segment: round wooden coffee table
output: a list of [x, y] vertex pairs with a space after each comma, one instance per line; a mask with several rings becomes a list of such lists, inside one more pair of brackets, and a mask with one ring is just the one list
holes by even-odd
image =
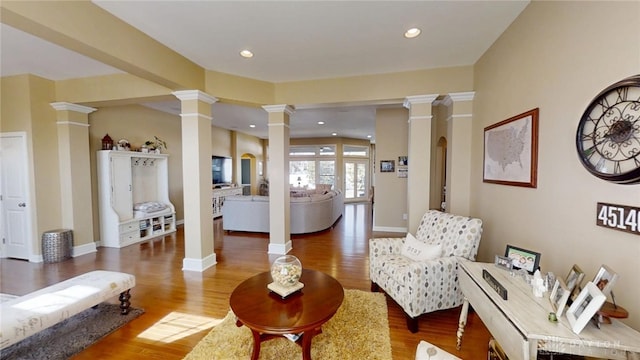
[[344, 292], [340, 283], [331, 276], [315, 270], [303, 269], [300, 281], [304, 284], [304, 288], [300, 291], [283, 298], [267, 288], [267, 284], [272, 283], [270, 272], [261, 273], [244, 281], [235, 288], [230, 297], [230, 307], [238, 319], [237, 326], [246, 325], [252, 332], [254, 341], [252, 355], [252, 360], [258, 360], [261, 342], [277, 337], [281, 337], [290, 334], [302, 334], [295, 342], [302, 347], [303, 360], [310, 359], [311, 340], [317, 334], [321, 333], [321, 326], [329, 320], [336, 312], [344, 299]]

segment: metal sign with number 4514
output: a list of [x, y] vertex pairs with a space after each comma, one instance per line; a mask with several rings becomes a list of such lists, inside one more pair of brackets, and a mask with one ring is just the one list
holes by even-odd
[[628, 206], [603, 203], [597, 202], [597, 212], [596, 225], [625, 232], [631, 233], [636, 235], [640, 235], [640, 208]]

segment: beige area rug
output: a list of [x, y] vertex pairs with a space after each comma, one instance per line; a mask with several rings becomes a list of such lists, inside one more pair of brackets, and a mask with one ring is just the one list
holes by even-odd
[[[311, 358], [324, 360], [365, 359], [370, 360], [375, 359], [384, 360], [392, 358], [386, 302], [383, 293], [373, 293], [357, 290], [344, 289], [345, 295], [343, 303], [333, 318], [328, 321], [322, 328], [322, 333], [312, 338]], [[230, 311], [223, 321], [211, 330], [184, 359], [190, 360], [211, 359], [250, 359], [253, 341], [250, 330], [246, 326], [236, 327], [234, 314]], [[302, 359], [301, 347], [286, 338], [277, 338], [261, 343], [260, 359], [267, 360], [278, 359], [276, 360]]]

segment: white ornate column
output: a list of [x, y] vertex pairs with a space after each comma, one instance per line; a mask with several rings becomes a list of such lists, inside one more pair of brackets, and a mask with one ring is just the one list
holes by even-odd
[[269, 201], [270, 233], [269, 254], [285, 254], [292, 249], [290, 230], [290, 197], [288, 177], [289, 173], [289, 164], [290, 116], [293, 112], [293, 108], [287, 105], [269, 105], [263, 107], [268, 113], [269, 162], [267, 167], [269, 171]]
[[447, 212], [462, 215], [470, 215], [471, 185], [471, 150], [472, 146], [473, 102], [475, 92], [461, 92], [459, 93], [450, 93], [449, 96], [453, 102], [452, 115], [447, 124], [447, 136], [448, 140], [447, 151], [447, 166], [446, 187], [447, 191], [446, 200], [446, 206]]
[[211, 163], [211, 104], [217, 102], [216, 98], [198, 90], [185, 90], [172, 93], [181, 101], [182, 144], [184, 220], [185, 257], [183, 261], [183, 271], [196, 271], [201, 272], [216, 264], [216, 255], [214, 251], [212, 194]]
[[93, 213], [90, 168], [89, 123], [89, 114], [97, 109], [66, 102], [56, 102], [50, 104], [56, 111], [57, 125], [61, 204], [61, 211], [62, 227], [73, 231], [74, 243], [73, 256], [96, 252], [93, 230]]
[[408, 158], [407, 197], [407, 208], [408, 220], [407, 227], [410, 232], [415, 233], [422, 217], [429, 208], [431, 175], [432, 150], [432, 103], [438, 96], [438, 94], [411, 96], [405, 98], [404, 105], [409, 111]]

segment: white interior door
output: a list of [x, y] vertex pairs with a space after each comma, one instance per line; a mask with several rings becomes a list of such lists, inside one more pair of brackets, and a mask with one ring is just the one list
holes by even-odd
[[1, 256], [28, 260], [30, 256], [30, 204], [28, 200], [28, 184], [26, 133], [2, 133], [0, 137], [0, 197], [1, 201], [0, 232], [2, 238], [3, 252]]
[[344, 160], [345, 168], [344, 175], [345, 183], [344, 190], [345, 201], [360, 201], [368, 199], [369, 181], [367, 176], [368, 170], [368, 160]]

